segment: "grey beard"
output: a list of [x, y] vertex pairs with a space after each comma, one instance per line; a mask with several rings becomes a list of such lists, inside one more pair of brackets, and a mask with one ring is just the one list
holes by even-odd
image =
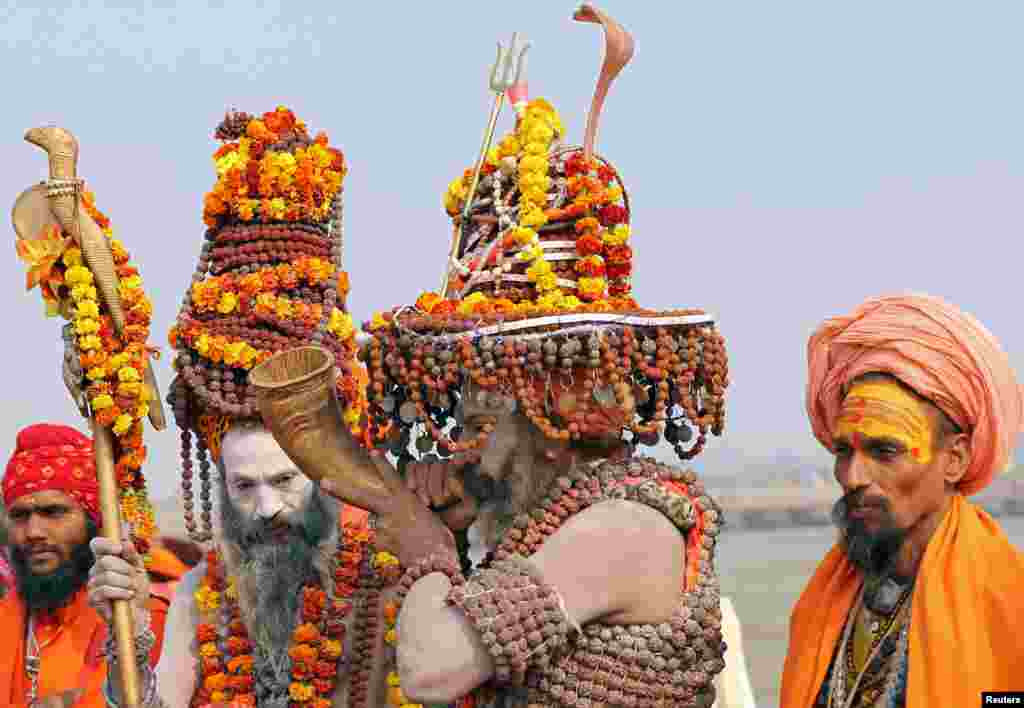
[[303, 585], [321, 582], [316, 562], [320, 555], [319, 544], [329, 537], [336, 520], [336, 508], [323, 499], [317, 487], [306, 507], [298, 514], [287, 540], [275, 542], [268, 538], [265, 522], [244, 519], [222, 489], [221, 518], [225, 542], [233, 548], [240, 562], [236, 571], [240, 594], [249, 601], [243, 610], [249, 619], [247, 623], [254, 646], [254, 675], [256, 696], [259, 705], [286, 708], [289, 703], [288, 690], [291, 679], [291, 660], [288, 654], [292, 635], [298, 623]]

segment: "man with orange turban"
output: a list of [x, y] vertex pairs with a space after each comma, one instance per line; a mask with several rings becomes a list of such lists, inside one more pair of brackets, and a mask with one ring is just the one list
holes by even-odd
[[[8, 464], [2, 482], [3, 501], [9, 520], [14, 585], [0, 600], [0, 636], [5, 641], [0, 672], [0, 705], [45, 708], [74, 705], [78, 708], [102, 708], [107, 704], [101, 691], [106, 674], [104, 647], [107, 637], [107, 624], [88, 603], [86, 586], [94, 560], [89, 545], [101, 522], [92, 441], [73, 428], [58, 425], [40, 424], [27, 427], [18, 434], [15, 451]], [[188, 568], [172, 554], [155, 544], [151, 550], [150, 575], [156, 578], [148, 604], [152, 619], [151, 661], [155, 664], [161, 649], [164, 622], [174, 583]]]
[[829, 319], [810, 337], [807, 409], [816, 438], [835, 455], [835, 475], [844, 492], [832, 514], [842, 534], [814, 574], [794, 609], [780, 699], [781, 708], [827, 708], [980, 705], [982, 691], [1024, 690], [1024, 554], [1011, 543], [995, 520], [965, 498], [983, 489], [1007, 465], [1024, 420], [1024, 395], [1007, 357], [993, 336], [974, 318], [934, 296], [910, 295], [869, 299], [848, 316]]

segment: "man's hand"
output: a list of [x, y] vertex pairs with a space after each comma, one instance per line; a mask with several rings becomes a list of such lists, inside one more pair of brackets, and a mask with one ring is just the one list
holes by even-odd
[[130, 540], [124, 540], [120, 545], [102, 537], [96, 537], [91, 541], [90, 546], [96, 560], [89, 573], [88, 590], [89, 603], [107, 623], [111, 623], [111, 600], [131, 600], [133, 605], [136, 627], [149, 616], [147, 604], [150, 596], [149, 579], [141, 557]]
[[59, 694], [55, 694], [38, 699], [31, 704], [31, 708], [71, 708], [80, 699], [84, 692], [84, 689], [73, 689]]
[[425, 463], [421, 462], [411, 462], [406, 469], [406, 485], [430, 510], [440, 515], [446, 526], [454, 531], [463, 530], [472, 524], [478, 513], [478, 502], [465, 491], [461, 474], [457, 468], [450, 464], [438, 461]]

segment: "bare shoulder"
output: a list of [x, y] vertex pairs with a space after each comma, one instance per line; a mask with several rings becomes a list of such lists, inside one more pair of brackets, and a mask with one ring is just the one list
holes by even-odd
[[605, 538], [613, 534], [626, 534], [631, 537], [642, 535], [656, 543], [658, 539], [663, 539], [667, 542], [682, 541], [682, 534], [663, 513], [642, 503], [624, 499], [607, 499], [587, 508], [569, 519], [562, 528], [575, 534], [594, 535]]

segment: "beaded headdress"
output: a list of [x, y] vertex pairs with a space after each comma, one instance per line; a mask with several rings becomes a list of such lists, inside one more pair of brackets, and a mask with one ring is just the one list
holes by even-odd
[[[200, 543], [211, 539], [210, 460], [218, 457], [221, 437], [233, 423], [259, 422], [259, 414], [247, 372], [274, 353], [312, 342], [331, 350], [341, 370], [338, 393], [347, 404], [345, 420], [357, 430], [366, 376], [354, 365], [355, 331], [345, 305], [349, 277], [342, 269], [342, 184], [347, 169], [342, 152], [330, 146], [324, 132], [311, 138], [306, 127], [290, 110], [280, 107], [259, 117], [231, 111], [216, 129], [215, 137], [224, 143], [213, 155], [218, 181], [204, 199], [203, 218], [207, 228], [198, 265], [169, 338], [174, 349], [177, 374], [168, 397], [181, 432], [182, 482], [187, 531]], [[195, 522], [192, 485], [194, 436], [199, 469], [202, 529]]]
[[443, 457], [477, 448], [488, 430], [475, 440], [461, 441], [460, 389], [470, 379], [492, 400], [511, 399], [550, 438], [580, 440], [607, 437], [611, 420], [615, 439], [631, 434], [631, 442], [655, 445], [663, 435], [682, 459], [694, 458], [704, 446], [708, 432], [722, 434], [728, 370], [724, 341], [709, 314], [697, 309], [658, 312], [641, 308], [631, 297], [632, 258], [629, 199], [616, 167], [592, 151], [600, 110], [611, 81], [632, 57], [633, 39], [616, 22], [586, 4], [573, 18], [603, 25], [607, 48], [582, 147], [563, 145], [565, 128], [556, 110], [544, 99], [527, 100], [521, 58], [504, 56], [506, 67], [515, 66], [512, 87], [503, 87], [517, 111], [516, 127], [485, 154], [476, 170], [470, 169], [450, 184], [443, 201], [456, 230], [442, 292], [422, 294], [414, 305], [376, 314], [363, 328], [372, 336], [360, 353], [369, 370], [369, 425], [375, 430], [387, 430], [392, 453], [407, 458], [413, 441], [419, 453], [437, 453]]

